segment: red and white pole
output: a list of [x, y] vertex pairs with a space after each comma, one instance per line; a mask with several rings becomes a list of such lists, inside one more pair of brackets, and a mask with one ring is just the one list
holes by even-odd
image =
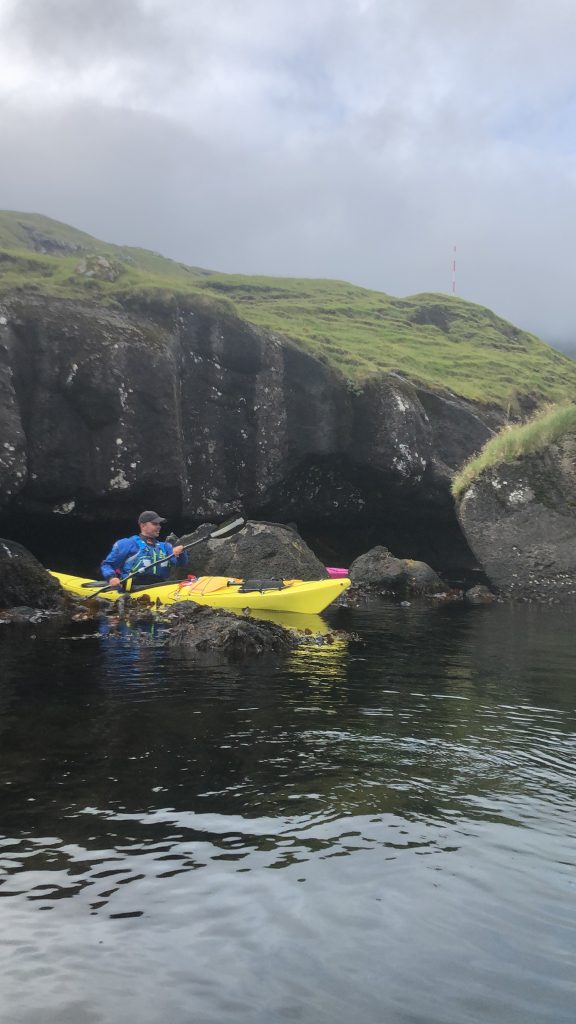
[[452, 294], [456, 294], [456, 254], [457, 248], [454, 244], [453, 250], [452, 271]]

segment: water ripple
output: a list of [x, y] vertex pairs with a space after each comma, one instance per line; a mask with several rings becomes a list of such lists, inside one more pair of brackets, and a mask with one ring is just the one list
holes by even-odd
[[301, 652], [282, 663], [198, 668], [171, 656], [153, 636], [142, 645], [135, 634], [39, 636], [0, 650], [0, 896], [3, 915], [1, 1015], [12, 1024], [113, 1024], [136, 1016], [139, 1023], [266, 1024], [273, 1022], [385, 1024], [571, 1024], [576, 1016], [573, 975], [576, 940], [575, 886], [576, 696], [573, 685], [571, 616], [545, 609], [442, 609], [428, 606], [334, 613], [336, 623], [361, 637], [338, 649]]

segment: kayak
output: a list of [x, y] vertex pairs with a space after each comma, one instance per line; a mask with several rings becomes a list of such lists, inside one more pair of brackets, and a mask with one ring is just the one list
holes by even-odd
[[[319, 614], [350, 587], [349, 578], [308, 581], [296, 580], [243, 580], [224, 577], [207, 576], [195, 579], [170, 582], [133, 590], [130, 595], [138, 599], [146, 597], [153, 603], [166, 606], [185, 601], [192, 601], [201, 605], [232, 610], [285, 612], [301, 614]], [[66, 592], [78, 597], [87, 598], [107, 585], [102, 580], [96, 581], [52, 571]], [[97, 595], [111, 601], [116, 601], [125, 591], [109, 590]]]

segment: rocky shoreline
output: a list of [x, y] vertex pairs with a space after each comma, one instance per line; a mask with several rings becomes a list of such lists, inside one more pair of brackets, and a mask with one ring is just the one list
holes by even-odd
[[[266, 654], [282, 656], [303, 643], [328, 644], [344, 636], [339, 631], [329, 630], [316, 634], [307, 629], [289, 628], [251, 616], [182, 602], [168, 607], [154, 607], [146, 596], [124, 596], [115, 605], [102, 598], [79, 598], [70, 596], [29, 551], [12, 541], [0, 538], [0, 625], [52, 623], [63, 626], [75, 622], [107, 620], [136, 626], [156, 620], [164, 624], [168, 646], [185, 648], [190, 656], [199, 657], [217, 655], [229, 660]], [[233, 567], [233, 574], [285, 578], [315, 579], [327, 576], [325, 569], [294, 529], [268, 523], [250, 522], [243, 531], [227, 541], [210, 539], [196, 546], [195, 568], [198, 575], [216, 575], [221, 574], [223, 562]], [[475, 588], [477, 593], [450, 590], [426, 563], [396, 558], [383, 546], [379, 546], [356, 559], [349, 570], [353, 586], [336, 602], [342, 606], [354, 608], [368, 606], [381, 599], [398, 601], [408, 607], [413, 599], [469, 600], [473, 603], [487, 603], [495, 598], [484, 588]]]
[[[394, 600], [408, 607], [414, 600], [461, 601], [478, 606], [502, 599], [551, 603], [576, 599], [576, 436], [570, 435], [539, 453], [486, 471], [465, 490], [457, 504], [458, 515], [469, 542], [491, 585], [454, 589], [424, 561], [397, 557], [384, 545], [377, 545], [354, 560], [348, 569], [352, 585], [337, 603], [356, 609], [380, 600]], [[328, 576], [326, 568], [293, 526], [252, 520], [228, 540], [206, 537], [206, 523], [200, 532], [207, 538], [194, 546], [193, 569], [195, 576], [227, 575], [243, 578], [319, 580]], [[13, 541], [0, 538], [0, 623], [36, 623], [49, 620], [67, 622], [118, 614], [118, 608], [112, 609], [108, 601], [72, 599], [29, 551]], [[190, 648], [253, 653], [266, 651], [281, 653], [297, 642], [284, 628], [208, 608], [179, 616], [171, 643], [181, 642]], [[144, 608], [139, 600], [130, 601], [132, 616], [157, 615], [167, 622], [167, 612]], [[197, 531], [181, 538], [185, 544], [198, 538]]]

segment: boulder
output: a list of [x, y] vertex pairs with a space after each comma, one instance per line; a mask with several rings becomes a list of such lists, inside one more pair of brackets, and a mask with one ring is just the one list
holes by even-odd
[[385, 546], [379, 545], [354, 560], [349, 569], [349, 574], [353, 587], [367, 587], [389, 592], [396, 592], [404, 588], [408, 579], [408, 574], [404, 561], [393, 556]]
[[122, 272], [122, 268], [116, 261], [100, 255], [93, 254], [89, 254], [82, 258], [75, 268], [75, 273], [90, 278], [97, 278], [108, 281], [116, 281]]
[[59, 610], [64, 604], [64, 593], [58, 581], [48, 573], [36, 558], [21, 545], [6, 539], [0, 539], [0, 609], [23, 607], [35, 609]]
[[[294, 528], [278, 524], [248, 521], [243, 529], [229, 538], [208, 540], [195, 546], [189, 553], [190, 560], [189, 571], [197, 575], [223, 575], [242, 578], [296, 579], [310, 580], [327, 578], [328, 574], [324, 566], [302, 539]], [[185, 545], [202, 534], [205, 526], [199, 528], [195, 533], [180, 538]]]
[[352, 599], [362, 597], [363, 591], [368, 598], [371, 592], [377, 591], [381, 594], [410, 592], [416, 595], [434, 594], [445, 589], [445, 585], [437, 574], [427, 563], [417, 560], [396, 558], [385, 546], [379, 545], [359, 557], [352, 563], [349, 572], [352, 583]]
[[569, 434], [541, 451], [523, 457], [514, 462], [488, 468], [470, 485], [459, 500], [457, 508], [459, 519], [468, 542], [490, 582], [503, 595], [520, 599], [555, 601], [574, 598], [576, 594], [576, 435]]
[[180, 609], [174, 605], [176, 622], [170, 631], [169, 646], [173, 648], [183, 648], [187, 654], [204, 656], [216, 653], [230, 660], [268, 653], [277, 654], [286, 654], [294, 647], [297, 641], [294, 633], [277, 624], [244, 616], [239, 616], [225, 610], [188, 604]]
[[407, 576], [407, 585], [409, 590], [416, 594], [428, 594], [440, 592], [445, 589], [445, 585], [435, 571], [426, 563], [421, 561], [409, 559], [402, 560]]

